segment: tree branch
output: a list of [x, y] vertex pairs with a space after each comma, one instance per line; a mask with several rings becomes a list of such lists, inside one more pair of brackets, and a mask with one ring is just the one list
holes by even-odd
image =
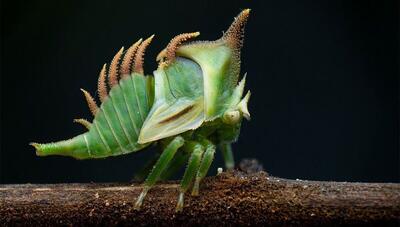
[[142, 210], [138, 211], [133, 210], [133, 205], [141, 190], [138, 184], [131, 185], [126, 183], [106, 184], [93, 184], [0, 185], [0, 223], [7, 225], [69, 225], [78, 226], [98, 224], [103, 225], [161, 225], [165, 226], [186, 225], [210, 225], [214, 226], [231, 225], [330, 225], [342, 224], [395, 225], [400, 224], [400, 184], [386, 183], [359, 183], [327, 182], [292, 180], [270, 177], [264, 172], [252, 174], [237, 171], [206, 178], [201, 187], [201, 195], [197, 197], [185, 196], [185, 207], [182, 213], [175, 213], [175, 207], [178, 195], [178, 187], [177, 182], [160, 183], [150, 192], [145, 200]]

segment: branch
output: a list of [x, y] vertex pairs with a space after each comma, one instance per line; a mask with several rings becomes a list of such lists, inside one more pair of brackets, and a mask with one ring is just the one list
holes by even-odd
[[126, 183], [104, 184], [52, 184], [0, 185], [0, 223], [7, 225], [68, 225], [77, 226], [98, 224], [103, 225], [160, 225], [164, 226], [187, 225], [210, 225], [214, 226], [233, 225], [331, 225], [341, 224], [396, 225], [400, 222], [400, 184], [386, 183], [359, 183], [327, 182], [292, 180], [270, 177], [264, 172], [249, 174], [243, 172], [235, 171], [204, 179], [201, 189], [201, 195], [197, 197], [185, 196], [185, 207], [182, 213], [175, 213], [175, 207], [178, 194], [178, 187], [177, 182], [167, 182], [159, 184], [149, 192], [141, 211], [133, 210], [134, 203], [142, 188], [137, 184], [131, 185]]

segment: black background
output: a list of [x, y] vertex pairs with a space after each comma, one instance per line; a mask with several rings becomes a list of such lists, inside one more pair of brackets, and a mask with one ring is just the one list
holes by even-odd
[[[272, 175], [283, 177], [316, 180], [399, 182], [399, 35], [398, 1], [195, 1], [48, 1], [1, 1], [1, 182], [3, 183], [49, 182], [128, 181], [151, 154], [151, 149], [144, 152], [100, 160], [77, 161], [66, 157], [36, 158], [33, 148], [27, 145], [31, 141], [46, 142], [69, 138], [84, 131], [81, 126], [71, 123], [74, 117], [91, 117], [79, 88], [84, 88], [94, 93], [96, 89], [97, 77], [103, 63], [109, 62], [122, 45], [128, 46], [141, 37], [145, 38], [155, 33], [155, 38], [146, 55], [145, 71], [150, 74], [156, 67], [155, 56], [176, 33], [201, 31], [200, 39], [218, 39], [240, 10], [246, 8], [252, 9], [246, 32], [246, 37], [242, 55], [242, 72], [248, 72], [247, 87], [252, 93], [249, 107], [253, 120], [244, 123], [240, 139], [234, 146], [237, 160], [246, 157], [257, 157]], [[217, 167], [223, 165], [219, 154], [209, 174], [215, 174]]]

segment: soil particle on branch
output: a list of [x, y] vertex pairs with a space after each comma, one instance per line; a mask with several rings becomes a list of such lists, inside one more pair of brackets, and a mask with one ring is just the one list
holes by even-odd
[[272, 177], [263, 172], [248, 174], [237, 170], [206, 178], [202, 184], [199, 198], [186, 195], [184, 211], [180, 213], [174, 212], [178, 195], [178, 182], [168, 182], [158, 185], [147, 194], [142, 210], [138, 211], [133, 210], [135, 200], [142, 190], [139, 184], [92, 184], [0, 185], [0, 225], [47, 226], [65, 225], [70, 226], [86, 226], [90, 225], [115, 226], [215, 226], [238, 225], [254, 226], [277, 225], [291, 226], [295, 225], [302, 226], [350, 225], [356, 224], [361, 225], [379, 226], [388, 225], [397, 226], [400, 221], [400, 184], [382, 183], [361, 183], [327, 182], [291, 180]]

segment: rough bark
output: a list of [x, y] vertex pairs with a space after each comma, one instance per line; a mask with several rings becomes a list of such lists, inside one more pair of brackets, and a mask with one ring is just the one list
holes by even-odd
[[387, 225], [397, 226], [400, 222], [400, 184], [386, 183], [364, 183], [324, 182], [282, 179], [268, 176], [264, 171], [252, 174], [237, 171], [206, 178], [201, 187], [201, 195], [197, 197], [185, 196], [185, 207], [183, 213], [175, 213], [175, 206], [178, 194], [177, 182], [167, 182], [158, 184], [154, 189], [150, 191], [141, 210], [136, 212], [133, 208], [134, 202], [141, 190], [140, 184], [115, 183], [111, 184], [56, 184], [36, 185], [32, 184], [18, 185], [0, 185], [0, 224], [7, 225], [27, 225], [31, 226], [42, 225], [50, 226], [59, 225], [84, 226], [91, 225], [151, 225], [174, 226], [178, 225], [191, 226], [262, 225], [283, 225], [320, 226], [344, 224], [346, 225], [361, 224], [382, 226]]

